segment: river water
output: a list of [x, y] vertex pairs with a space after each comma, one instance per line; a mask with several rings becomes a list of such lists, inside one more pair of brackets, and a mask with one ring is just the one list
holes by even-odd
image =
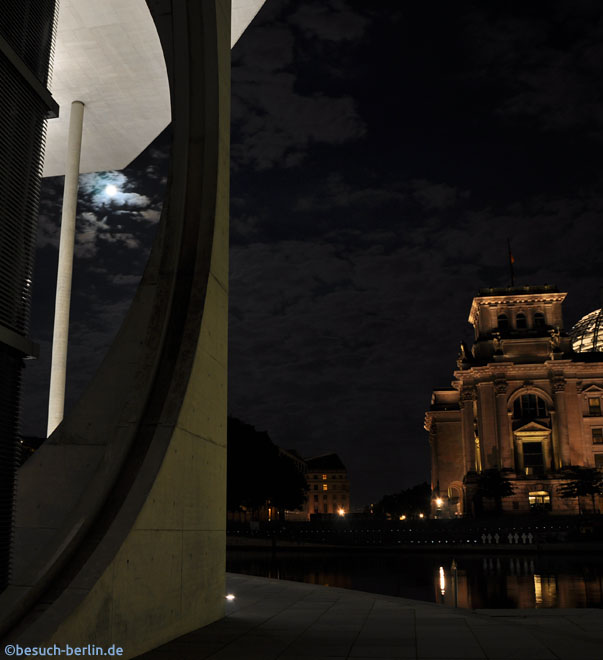
[[468, 608], [568, 608], [603, 607], [603, 558], [595, 554], [568, 555], [490, 554], [479, 556], [474, 554], [444, 555], [399, 553], [384, 551], [277, 551], [275, 556], [264, 550], [228, 550], [227, 570], [246, 574], [347, 588]]

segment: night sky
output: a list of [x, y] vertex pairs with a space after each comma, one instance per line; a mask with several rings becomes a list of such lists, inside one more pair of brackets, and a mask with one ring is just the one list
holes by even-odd
[[[480, 287], [509, 285], [506, 238], [511, 238], [517, 284], [555, 284], [569, 295], [565, 307], [566, 329], [599, 305], [602, 280], [603, 13], [599, 2], [403, 2], [324, 0], [269, 0], [233, 51], [229, 413], [269, 433], [274, 442], [307, 456], [336, 451], [349, 469], [353, 504], [359, 506], [429, 478], [428, 444], [422, 421], [434, 387], [449, 386], [460, 340], [472, 338], [467, 318], [472, 298]], [[72, 405], [95, 370], [123, 318], [147, 258], [159, 215], [168, 170], [169, 129], [125, 171], [85, 175], [81, 179], [66, 409]], [[45, 435], [62, 179], [54, 177], [43, 184], [31, 335], [41, 346], [41, 359], [27, 364], [24, 388], [23, 433]], [[112, 200], [102, 190], [111, 182], [121, 190]]]

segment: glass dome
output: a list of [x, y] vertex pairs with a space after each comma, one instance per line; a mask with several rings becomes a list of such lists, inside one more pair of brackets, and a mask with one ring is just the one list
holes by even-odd
[[575, 324], [569, 333], [572, 339], [572, 347], [575, 352], [603, 352], [603, 309], [599, 309], [588, 314]]

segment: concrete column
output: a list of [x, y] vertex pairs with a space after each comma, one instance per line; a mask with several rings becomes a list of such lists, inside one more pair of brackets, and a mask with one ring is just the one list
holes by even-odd
[[48, 418], [47, 435], [49, 436], [63, 419], [64, 407], [70, 307], [73, 258], [74, 248], [78, 185], [84, 110], [84, 102], [74, 101], [71, 106], [64, 187], [55, 306]]

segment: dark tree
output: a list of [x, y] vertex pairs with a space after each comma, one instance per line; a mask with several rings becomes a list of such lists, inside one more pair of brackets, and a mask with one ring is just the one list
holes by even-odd
[[466, 483], [473, 481], [475, 486], [474, 497], [474, 502], [478, 511], [483, 511], [483, 499], [485, 498], [495, 501], [495, 511], [499, 514], [502, 510], [502, 499], [511, 495], [515, 492], [512, 484], [505, 474], [497, 468], [491, 468], [478, 473], [472, 480], [466, 479]]
[[286, 508], [290, 510], [302, 508], [305, 501], [307, 487], [305, 478], [295, 461], [279, 451], [278, 447], [273, 444], [266, 432], [259, 432], [254, 427], [229, 416], [228, 420], [227, 479], [227, 505], [229, 510], [234, 511], [244, 508], [255, 510], [267, 505], [276, 507], [282, 515]]
[[411, 517], [423, 512], [426, 516], [430, 510], [431, 489], [429, 483], [422, 483], [394, 494], [386, 495], [375, 505], [374, 510], [375, 514], [389, 515], [393, 518], [399, 518], [402, 514]]
[[578, 498], [578, 503], [579, 513], [582, 513], [580, 497], [585, 496], [590, 496], [592, 501], [592, 511], [596, 512], [596, 495], [603, 495], [603, 473], [596, 468], [591, 467], [573, 466], [568, 466], [563, 469], [563, 476], [569, 481], [557, 487], [557, 493], [563, 498]]

